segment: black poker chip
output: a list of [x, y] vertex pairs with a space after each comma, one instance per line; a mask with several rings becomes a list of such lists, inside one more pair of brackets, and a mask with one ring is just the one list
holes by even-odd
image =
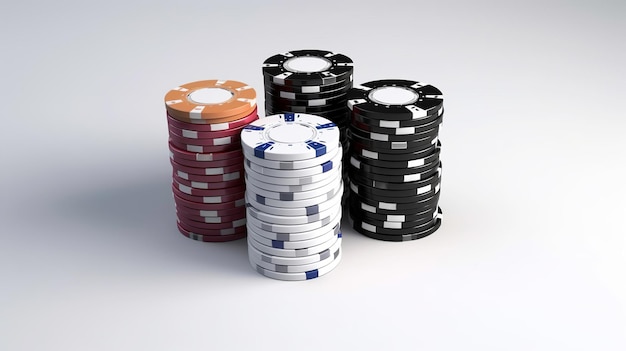
[[420, 233], [426, 231], [431, 228], [435, 226], [437, 222], [441, 220], [441, 216], [437, 216], [424, 223], [413, 226], [402, 228], [387, 228], [380, 226], [375, 225], [378, 223], [372, 223], [365, 219], [352, 218], [353, 228], [358, 231], [360, 229], [365, 230], [369, 232], [377, 234], [390, 235], [407, 235]]
[[443, 105], [442, 91], [431, 85], [409, 80], [379, 80], [366, 83], [354, 87], [348, 91], [348, 107], [356, 113], [365, 117], [373, 119], [394, 120], [417, 120], [428, 117], [439, 110]]
[[344, 91], [348, 92], [346, 91], [353, 86], [352, 78], [351, 74], [348, 79], [336, 82], [337, 83], [320, 85], [314, 84], [301, 86], [285, 85], [281, 85], [273, 83], [272, 78], [265, 76], [264, 81], [265, 90], [268, 91], [272, 90], [273, 91], [289, 92], [299, 94], [317, 94], [335, 91], [339, 90], [343, 90], [347, 87], [350, 87]]
[[414, 182], [426, 179], [438, 172], [440, 168], [439, 164], [432, 165], [432, 168], [428, 168], [418, 173], [403, 174], [399, 175], [381, 174], [373, 173], [369, 172], [365, 172], [361, 169], [356, 167], [351, 161], [349, 167], [348, 174], [354, 174], [361, 175], [375, 181], [378, 181], [392, 183], [401, 183]]
[[415, 144], [420, 142], [428, 142], [434, 139], [438, 136], [439, 130], [439, 125], [435, 126], [435, 127], [418, 133], [410, 134], [388, 134], [372, 132], [366, 131], [358, 128], [355, 124], [351, 124], [351, 130], [352, 134], [358, 135], [362, 138], [368, 139], [373, 141], [388, 142], [406, 142], [409, 144]]
[[407, 220], [405, 216], [402, 220], [394, 220], [380, 219], [386, 217], [371, 213], [349, 205], [349, 213], [352, 218], [363, 221], [380, 228], [391, 229], [400, 229], [415, 228], [433, 222], [433, 220], [442, 215], [441, 208], [435, 208], [433, 212], [430, 210], [422, 215], [413, 219]]
[[434, 152], [425, 157], [408, 160], [403, 160], [389, 161], [379, 158], [380, 153], [364, 152], [358, 152], [355, 148], [351, 148], [352, 156], [357, 158], [360, 162], [368, 164], [373, 166], [385, 168], [390, 168], [394, 169], [399, 168], [403, 168], [401, 169], [420, 167], [435, 162], [439, 162], [440, 152], [440, 148], [436, 148]]
[[336, 108], [336, 104], [341, 103], [341, 107], [345, 106], [345, 95], [337, 95], [325, 98], [294, 99], [288, 99], [273, 95], [267, 92], [266, 91], [265, 98], [266, 102], [270, 101], [272, 105], [279, 106], [294, 106], [317, 107], [327, 107], [327, 106]]
[[410, 210], [412, 211], [429, 208], [437, 206], [438, 201], [440, 196], [440, 192], [438, 192], [434, 195], [428, 198], [419, 201], [408, 203], [404, 203], [380, 201], [374, 198], [359, 195], [351, 190], [350, 194], [354, 199], [366, 204], [374, 207], [377, 211], [377, 213], [386, 214], [392, 214], [396, 211], [403, 211]]
[[425, 146], [425, 148], [419, 150], [402, 153], [394, 153], [387, 150], [378, 150], [374, 151], [375, 149], [369, 146], [365, 145], [354, 139], [351, 139], [351, 147], [354, 154], [368, 158], [387, 161], [408, 161], [425, 158], [433, 154], [437, 149], [441, 147], [439, 140], [436, 143]]
[[350, 162], [355, 168], [360, 170], [366, 174], [374, 173], [375, 174], [399, 176], [414, 174], [428, 173], [431, 169], [439, 167], [439, 159], [437, 158], [429, 163], [408, 167], [398, 168], [384, 167], [373, 165], [357, 155], [352, 155], [350, 158]]
[[428, 228], [421, 231], [417, 231], [409, 234], [382, 234], [374, 232], [364, 229], [362, 223], [364, 222], [350, 220], [352, 226], [354, 230], [368, 237], [379, 240], [386, 241], [397, 242], [401, 242], [415, 240], [423, 238], [428, 236], [436, 232], [440, 228], [441, 224], [441, 220], [439, 217], [432, 226]]
[[393, 214], [383, 214], [372, 212], [371, 206], [362, 203], [354, 199], [350, 199], [348, 207], [351, 212], [355, 214], [354, 218], [361, 218], [358, 216], [363, 216], [362, 218], [369, 218], [380, 221], [399, 222], [417, 222], [431, 219], [437, 211], [437, 207], [431, 207], [415, 211], [409, 210], [402, 212], [397, 212]]
[[443, 120], [444, 108], [442, 108], [434, 113], [422, 118], [413, 120], [393, 120], [373, 119], [363, 116], [352, 110], [351, 109], [351, 114], [352, 118], [355, 122], [359, 122], [374, 127], [395, 129], [409, 127], [421, 127], [426, 126], [431, 123], [437, 120]]
[[[349, 171], [350, 179], [352, 183], [365, 186], [372, 188], [384, 190], [403, 191], [413, 191], [413, 189], [418, 189], [430, 185], [441, 184], [441, 166], [433, 175], [426, 179], [418, 181], [412, 182], [395, 183], [380, 181], [372, 179], [369, 175], [361, 172], [357, 172]], [[345, 166], [349, 168], [349, 165]]]
[[263, 75], [273, 83], [277, 85], [295, 86], [322, 85], [332, 84], [349, 79], [353, 71], [353, 61], [345, 55], [328, 51], [318, 50], [296, 50], [288, 52], [274, 55], [265, 60], [263, 64]]
[[432, 137], [432, 136], [412, 141], [383, 141], [373, 140], [356, 132], [351, 127], [348, 134], [351, 139], [360, 144], [370, 149], [379, 151], [385, 153], [409, 153], [424, 150], [430, 148], [438, 142], [438, 136]]
[[264, 87], [266, 93], [278, 98], [290, 100], [300, 100], [323, 99], [332, 98], [338, 96], [344, 96], [345, 98], [345, 93], [352, 87], [351, 83], [344, 86], [340, 86], [338, 89], [327, 91], [315, 93], [302, 93], [284, 90], [282, 86], [277, 86], [270, 83]]
[[412, 194], [407, 191], [405, 192], [411, 194], [409, 195], [402, 196], [391, 190], [385, 190], [368, 187], [351, 182], [349, 185], [352, 192], [356, 194], [374, 199], [381, 202], [408, 203], [416, 203], [420, 201], [431, 197], [439, 191], [439, 184], [425, 187], [422, 193], [416, 189]]
[[[401, 135], [410, 136], [426, 132], [441, 126], [443, 119], [443, 115], [427, 123], [414, 126], [390, 127], [381, 127], [377, 125], [373, 125], [366, 122], [362, 119], [351, 113], [351, 122], [354, 127], [360, 130], [367, 132], [378, 133], [392, 135]], [[391, 126], [392, 124], [387, 124]]]

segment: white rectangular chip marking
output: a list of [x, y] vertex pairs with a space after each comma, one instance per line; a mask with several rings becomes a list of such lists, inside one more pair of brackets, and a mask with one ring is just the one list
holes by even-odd
[[402, 229], [402, 224], [399, 222], [383, 222], [383, 228], [392, 229]]
[[197, 162], [198, 161], [213, 161], [213, 154], [211, 153], [206, 154], [204, 153], [198, 153], [195, 158]]
[[403, 177], [404, 181], [404, 182], [408, 182], [417, 181], [421, 180], [420, 174], [412, 174], [410, 175], [406, 175]]
[[178, 99], [176, 100], [172, 100], [166, 101], [166, 104], [169, 105], [177, 104], [182, 102], [182, 100]]
[[376, 207], [362, 203], [361, 204], [361, 208], [366, 211], [373, 213], [376, 213]]
[[181, 178], [187, 180], [189, 180], [189, 175], [186, 173], [181, 171], [177, 171], [177, 175]]
[[192, 152], [198, 153], [202, 153], [203, 152], [203, 148], [202, 146], [192, 145], [187, 145], [187, 151]]
[[185, 193], [191, 195], [192, 191], [191, 187], [186, 186], [181, 184], [179, 184], [179, 189], [180, 191]]
[[350, 163], [354, 166], [358, 168], [360, 168], [360, 162], [357, 160], [351, 157], [350, 159]]
[[394, 121], [380, 120], [379, 125], [380, 127], [389, 128], [399, 128], [400, 126], [400, 122], [398, 121]]
[[229, 137], [225, 137], [219, 138], [214, 139], [214, 145], [216, 146], [227, 145], [232, 143], [232, 139], [229, 135]]
[[308, 103], [309, 106], [321, 106], [326, 104], [326, 99], [311, 99], [313, 100], [309, 100]]
[[216, 85], [222, 85], [227, 82], [223, 80], [218, 80], [216, 83]]
[[423, 118], [427, 116], [427, 111], [420, 108], [414, 105], [409, 105], [404, 107], [412, 113], [412, 119], [419, 119]]
[[362, 155], [365, 157], [371, 158], [374, 159], [378, 159], [378, 153], [363, 149], [362, 151]]
[[250, 104], [250, 106], [254, 106], [256, 103], [256, 99], [248, 99], [240, 98], [236, 100], [243, 102], [246, 102]]
[[389, 210], [397, 210], [397, 207], [395, 203], [392, 203], [378, 202], [378, 207], [382, 209]]
[[202, 119], [201, 116], [201, 112], [204, 110], [205, 106], [196, 106], [190, 111], [189, 115], [190, 119]]
[[396, 128], [395, 132], [397, 136], [398, 135], [410, 135], [415, 133], [415, 128], [413, 127], [403, 127], [401, 128]]
[[304, 86], [301, 88], [302, 92], [303, 93], [318, 93], [321, 91], [319, 86]]
[[423, 194], [428, 192], [432, 190], [432, 186], [430, 185], [426, 185], [428, 186], [424, 186], [417, 189], [417, 195]]
[[198, 139], [198, 132], [194, 131], [187, 130], [183, 129], [182, 132], [182, 136], [188, 138]]
[[193, 188], [201, 189], [205, 189], [208, 190], [208, 185], [207, 183], [199, 182], [192, 181], [191, 183]]
[[205, 168], [204, 170], [205, 175], [220, 175], [224, 173], [224, 169], [223, 167], [220, 167], [216, 168]]
[[391, 148], [394, 149], [407, 149], [408, 145], [408, 143], [406, 142], [392, 142], [391, 144]]
[[240, 173], [238, 172], [234, 172], [232, 173], [224, 174], [222, 178], [223, 181], [229, 181], [237, 179], [241, 178], [240, 177]]
[[405, 222], [406, 220], [406, 216], [404, 215], [387, 215], [387, 221], [394, 222]]
[[409, 167], [409, 168], [422, 166], [425, 164], [424, 159], [418, 159], [416, 160], [411, 160], [407, 162], [407, 167]]
[[363, 222], [362, 221], [361, 225], [363, 229], [368, 231], [376, 233], [376, 227], [370, 224]]
[[200, 212], [200, 216], [207, 217], [216, 217], [218, 216], [218, 212], [217, 211], [201, 210]]
[[374, 140], [383, 141], [389, 141], [389, 139], [388, 135], [384, 134], [374, 133], [370, 133], [370, 138]]
[[295, 93], [281, 91], [280, 93], [280, 97], [290, 99], [295, 99]]
[[222, 201], [222, 200], [221, 196], [214, 196], [212, 197], [206, 196], [201, 199], [203, 199], [203, 203], [221, 203]]

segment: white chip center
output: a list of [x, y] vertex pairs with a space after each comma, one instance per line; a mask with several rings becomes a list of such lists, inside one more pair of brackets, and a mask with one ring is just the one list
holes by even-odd
[[188, 96], [189, 100], [195, 103], [200, 104], [206, 105], [215, 104], [220, 104], [225, 102], [231, 99], [233, 95], [229, 90], [221, 88], [202, 88], [191, 92]]
[[305, 125], [294, 123], [284, 125], [280, 125], [269, 130], [268, 132], [268, 136], [270, 139], [280, 143], [290, 144], [295, 143], [302, 143], [312, 139], [315, 135], [315, 130]]
[[380, 104], [389, 105], [406, 105], [414, 102], [418, 100], [419, 96], [415, 91], [406, 88], [400, 87], [395, 87], [392, 86], [388, 87], [382, 87], [374, 89], [369, 93], [369, 98], [373, 101]]
[[312, 56], [302, 56], [300, 57], [295, 57], [288, 60], [284, 63], [284, 67], [288, 70], [292, 72], [299, 72], [306, 73], [319, 72], [327, 70], [331, 67], [331, 62], [325, 58]]

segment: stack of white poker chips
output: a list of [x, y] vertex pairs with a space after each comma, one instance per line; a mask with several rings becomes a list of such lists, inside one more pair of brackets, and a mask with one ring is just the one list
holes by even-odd
[[282, 280], [307, 280], [321, 276], [333, 270], [340, 263], [342, 236], [340, 226], [342, 214], [341, 200], [343, 192], [342, 165], [343, 150], [339, 140], [340, 131], [334, 123], [322, 117], [306, 114], [286, 113], [261, 118], [244, 128], [241, 135], [245, 170], [247, 213], [248, 250], [250, 263], [257, 272], [271, 278]]

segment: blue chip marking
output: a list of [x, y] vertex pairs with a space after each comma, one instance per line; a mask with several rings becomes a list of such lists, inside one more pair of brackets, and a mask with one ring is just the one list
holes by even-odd
[[244, 129], [249, 130], [263, 130], [266, 128], [262, 126], [247, 125]]
[[309, 140], [309, 141], [306, 142], [307, 145], [312, 148], [316, 151], [316, 157], [322, 156], [322, 155], [326, 154], [327, 150], [325, 145], [321, 143]]
[[317, 269], [314, 270], [305, 272], [307, 280], [317, 278], [319, 275], [319, 273]]
[[275, 143], [271, 141], [257, 146], [254, 150], [254, 153], [256, 157], [264, 159], [265, 157], [265, 150], [266, 150], [272, 146]]
[[257, 202], [261, 204], [265, 205], [265, 197], [262, 196], [257, 194], [256, 197]]
[[284, 120], [287, 122], [294, 122], [295, 120], [295, 114], [293, 113], [285, 113], [284, 116]]
[[322, 129], [332, 128], [336, 126], [336, 124], [331, 122], [332, 123], [328, 123], [316, 126], [317, 130]]
[[284, 249], [284, 241], [272, 240], [272, 246], [273, 248]]
[[328, 171], [333, 169], [333, 165], [332, 161], [328, 160], [330, 161], [325, 162], [321, 164], [323, 172], [321, 173], [324, 173]]

